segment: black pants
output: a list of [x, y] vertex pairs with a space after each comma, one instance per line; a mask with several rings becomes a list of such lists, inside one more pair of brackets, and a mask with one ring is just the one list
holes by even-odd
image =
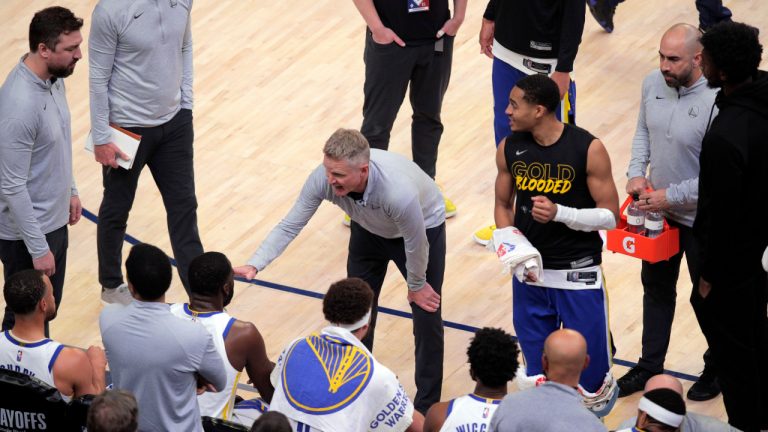
[[[50, 277], [57, 310], [61, 302], [63, 294], [63, 288], [66, 271], [66, 266], [68, 242], [68, 229], [66, 225], [45, 235], [50, 251], [54, 255], [55, 265], [55, 273]], [[0, 261], [2, 261], [5, 280], [19, 271], [34, 268], [32, 259], [23, 240], [0, 240]], [[2, 331], [10, 329], [15, 325], [15, 316], [6, 304], [2, 325]], [[50, 336], [47, 322], [45, 328], [46, 337]]]
[[367, 32], [364, 52], [365, 72], [363, 118], [361, 132], [368, 140], [371, 148], [388, 149], [391, 129], [404, 99], [406, 90], [410, 84], [410, 101], [413, 111], [411, 131], [413, 161], [430, 177], [435, 178], [438, 147], [444, 127], [441, 121], [441, 107], [450, 79], [454, 37], [444, 36], [437, 45], [431, 43], [426, 45], [401, 47], [395, 43], [381, 45], [374, 42], [369, 31]]
[[141, 142], [132, 169], [103, 167], [104, 196], [99, 211], [99, 221], [97, 229], [97, 244], [99, 264], [99, 281], [104, 288], [115, 288], [123, 282], [122, 267], [122, 249], [129, 213], [133, 204], [139, 177], [145, 165], [149, 166], [150, 171], [161, 194], [167, 215], [167, 224], [174, 256], [178, 265], [178, 272], [185, 289], [189, 292], [187, 274], [190, 261], [204, 252], [197, 227], [197, 203], [194, 184], [193, 143], [194, 137], [192, 111], [183, 109], [166, 124], [148, 128], [126, 128], [131, 131], [142, 136]]
[[722, 0], [697, 0], [694, 2], [699, 13], [699, 25], [700, 29], [705, 30], [709, 29], [713, 25], [723, 21], [730, 21], [732, 14], [728, 8], [724, 6]]
[[[638, 366], [655, 374], [662, 373], [665, 359], [670, 340], [671, 329], [675, 313], [676, 299], [676, 289], [682, 257], [685, 255], [691, 281], [693, 285], [691, 299], [693, 304], [693, 296], [697, 295], [699, 275], [698, 267], [699, 261], [699, 251], [693, 236], [692, 228], [680, 224], [670, 220], [669, 224], [679, 229], [679, 236], [680, 252], [668, 260], [652, 264], [645, 261], [642, 262], [641, 279], [644, 291], [643, 304], [642, 355], [638, 362]], [[705, 356], [705, 362], [709, 360], [709, 356]]]
[[[723, 399], [730, 425], [746, 432], [764, 430], [768, 429], [768, 319], [766, 312], [768, 305], [768, 279], [765, 272], [759, 271], [741, 278], [739, 282], [715, 285], [705, 300], [696, 292], [693, 300], [695, 310], [709, 341], [723, 395]], [[726, 267], [729, 273], [739, 274], [740, 269]]]
[[[361, 278], [369, 284], [374, 292], [374, 300], [369, 331], [363, 342], [369, 349], [373, 350], [374, 332], [376, 323], [378, 299], [390, 259], [394, 261], [403, 276], [406, 276], [406, 260], [403, 238], [387, 239], [370, 233], [352, 220], [347, 267], [348, 276]], [[413, 318], [413, 333], [415, 340], [415, 380], [417, 391], [414, 403], [416, 409], [424, 415], [429, 407], [440, 400], [443, 374], [444, 332], [440, 307], [435, 313], [428, 312], [411, 302]], [[438, 294], [440, 294], [444, 276], [446, 244], [445, 224], [426, 230], [429, 243], [429, 261], [426, 274], [426, 280]]]

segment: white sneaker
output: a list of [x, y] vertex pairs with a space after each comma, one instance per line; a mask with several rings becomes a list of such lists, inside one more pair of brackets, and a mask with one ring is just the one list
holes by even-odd
[[133, 300], [133, 297], [130, 292], [126, 283], [122, 283], [122, 284], [115, 288], [108, 288], [102, 287], [101, 298], [102, 302], [109, 304], [113, 304], [116, 303], [126, 305], [130, 304]]

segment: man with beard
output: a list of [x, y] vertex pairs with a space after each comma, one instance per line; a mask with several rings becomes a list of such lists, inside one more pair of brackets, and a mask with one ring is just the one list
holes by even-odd
[[101, 348], [91, 346], [87, 351], [74, 347], [67, 347], [44, 336], [45, 323], [55, 318], [57, 313], [51, 281], [41, 270], [27, 269], [13, 275], [6, 280], [3, 294], [7, 305], [15, 314], [15, 324], [12, 329], [4, 331], [0, 338], [0, 368], [20, 372], [38, 379], [53, 387], [57, 388], [66, 401], [87, 394], [100, 394], [105, 388], [106, 355]]
[[[201, 415], [225, 419], [251, 427], [253, 422], [267, 407], [261, 401], [270, 402], [274, 389], [270, 381], [270, 375], [274, 366], [267, 356], [264, 341], [259, 331], [252, 323], [238, 320], [230, 316], [224, 309], [232, 300], [234, 293], [233, 269], [230, 262], [224, 254], [217, 252], [207, 252], [191, 261], [189, 271], [190, 294], [189, 303], [180, 303], [171, 305], [171, 312], [182, 319], [197, 322], [204, 326], [212, 336], [217, 350], [223, 359], [227, 377], [226, 387], [219, 393], [206, 392], [198, 396]], [[245, 401], [235, 404], [235, 395], [240, 376], [244, 369], [259, 392], [260, 399]]]
[[[61, 301], [65, 272], [68, 239], [67, 224], [73, 225], [79, 221], [82, 210], [72, 171], [71, 136], [71, 120], [62, 78], [71, 75], [77, 62], [82, 58], [80, 47], [82, 40], [80, 29], [84, 22], [67, 9], [60, 7], [51, 7], [37, 12], [30, 23], [29, 38], [30, 52], [24, 55], [8, 76], [0, 91], [0, 212], [0, 260], [3, 264], [5, 278], [21, 270], [35, 268], [50, 278], [57, 308]], [[12, 310], [6, 305], [2, 326], [3, 331], [13, 327], [14, 317]], [[47, 323], [44, 334], [48, 335]]]
[[[641, 103], [628, 171], [627, 193], [639, 195], [640, 209], [662, 211], [669, 224], [679, 230], [679, 253], [667, 260], [656, 263], [642, 262], [641, 279], [644, 288], [643, 315], [642, 354], [637, 365], [618, 381], [622, 397], [642, 390], [650, 377], [662, 373], [675, 311], [676, 287], [682, 258], [685, 254], [694, 293], [697, 288], [699, 275], [698, 266], [699, 253], [693, 238], [692, 227], [695, 218], [698, 193], [699, 154], [704, 134], [717, 110], [714, 106], [715, 90], [708, 88], [700, 69], [701, 59], [700, 31], [690, 24], [676, 24], [666, 31], [661, 40], [659, 51], [660, 67], [649, 74], [643, 82]], [[705, 354], [705, 368], [701, 377], [688, 392], [689, 399], [699, 401], [712, 399], [720, 393], [710, 362]], [[649, 187], [656, 190], [646, 192]]]
[[694, 306], [711, 348], [730, 425], [745, 431], [768, 430], [768, 318], [765, 313], [768, 303], [768, 279], [761, 263], [761, 257], [768, 242], [768, 229], [765, 223], [766, 205], [763, 195], [768, 179], [768, 72], [758, 70], [763, 49], [758, 38], [758, 29], [742, 23], [721, 23], [712, 27], [702, 38], [702, 69], [710, 87], [721, 87], [715, 99], [719, 113], [702, 141], [699, 184], [700, 195], [694, 227], [694, 234], [700, 246], [700, 277]]

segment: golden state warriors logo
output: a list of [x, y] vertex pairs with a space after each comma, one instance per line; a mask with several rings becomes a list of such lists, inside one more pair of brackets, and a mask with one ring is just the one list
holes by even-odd
[[284, 392], [288, 401], [294, 408], [303, 412], [318, 415], [333, 413], [346, 407], [358, 397], [369, 383], [373, 372], [373, 364], [371, 359], [363, 350], [340, 339], [327, 336], [312, 335], [296, 343], [287, 354], [281, 378]]

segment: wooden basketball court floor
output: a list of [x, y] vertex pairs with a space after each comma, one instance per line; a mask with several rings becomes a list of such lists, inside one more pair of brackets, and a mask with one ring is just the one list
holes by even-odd
[[[321, 161], [323, 141], [338, 127], [359, 128], [361, 122], [364, 24], [351, 2], [298, 0], [290, 2], [196, 0], [193, 12], [195, 79], [196, 178], [199, 226], [205, 249], [225, 252], [235, 265], [243, 264], [292, 204], [309, 172]], [[472, 391], [465, 352], [473, 327], [494, 326], [511, 331], [511, 283], [493, 255], [471, 241], [473, 230], [492, 222], [494, 167], [490, 80], [491, 60], [479, 54], [477, 38], [485, 2], [470, 0], [465, 22], [456, 37], [452, 79], [443, 107], [445, 129], [440, 148], [437, 180], [458, 206], [458, 215], [447, 222], [448, 248], [442, 317], [455, 325], [447, 327], [443, 400]], [[614, 34], [607, 34], [588, 16], [574, 74], [578, 84], [578, 124], [602, 139], [609, 151], [616, 184], [622, 197], [643, 76], [657, 67], [658, 42], [664, 30], [676, 22], [698, 23], [693, 0], [632, 0], [619, 5]], [[270, 357], [274, 360], [288, 341], [323, 327], [320, 300], [307, 294], [324, 292], [330, 283], [344, 276], [349, 230], [341, 224], [342, 212], [326, 203], [287, 251], [259, 275], [257, 284], [237, 283], [231, 314], [255, 323], [264, 336]], [[87, 67], [87, 37], [96, 0], [2, 0], [0, 38], [6, 46], [0, 65], [2, 79], [28, 49], [27, 28], [33, 12], [56, 3], [67, 7], [85, 19], [84, 59], [66, 81], [73, 124], [74, 171], [86, 212], [97, 213], [102, 194], [100, 168], [82, 148], [89, 126]], [[52, 337], [78, 347], [101, 343], [98, 329], [99, 299], [95, 234], [97, 225], [85, 217], [70, 230], [69, 258], [63, 303], [58, 317], [52, 324]], [[621, 377], [640, 354], [642, 289], [639, 278], [640, 261], [606, 251], [603, 262], [610, 298], [610, 324], [618, 351], [614, 374]], [[705, 344], [688, 301], [690, 285], [683, 267], [678, 285], [678, 308], [665, 367], [689, 378], [700, 374]], [[377, 333], [375, 354], [382, 363], [392, 368], [413, 395], [413, 351], [410, 319], [382, 313]], [[170, 251], [162, 202], [149, 172], [143, 173], [127, 234]], [[731, 0], [726, 2], [737, 18], [762, 28], [764, 46], [768, 29], [768, 7], [763, 0]], [[408, 311], [404, 282], [392, 265], [379, 304], [397, 311]], [[394, 126], [390, 150], [410, 155], [409, 108], [406, 102]], [[605, 423], [611, 429], [635, 412], [639, 394], [620, 400]], [[690, 410], [726, 418], [720, 397], [707, 403], [687, 402]], [[176, 275], [167, 300], [175, 303], [186, 298]], [[686, 390], [692, 381], [683, 379]]]

